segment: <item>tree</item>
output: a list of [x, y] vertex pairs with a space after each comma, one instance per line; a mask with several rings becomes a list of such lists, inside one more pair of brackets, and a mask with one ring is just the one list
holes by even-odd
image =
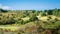
[[48, 10], [47, 14], [48, 12], [48, 15], [52, 15], [52, 13], [53, 15], [52, 10]]
[[0, 12], [9, 12], [6, 10], [0, 9]]
[[37, 10], [32, 10], [32, 13], [35, 13], [36, 11]]

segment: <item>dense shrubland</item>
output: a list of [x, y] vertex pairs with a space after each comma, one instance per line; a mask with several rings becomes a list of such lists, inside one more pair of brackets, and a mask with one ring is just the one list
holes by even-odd
[[[44, 11], [41, 10], [41, 11], [40, 10], [17, 10], [15, 11], [15, 10], [12, 11], [12, 10], [3, 10], [3, 9], [0, 9], [0, 25], [4, 25], [5, 26], [5, 25], [10, 25], [13, 26], [13, 24], [16, 24], [16, 25], [14, 25], [14, 26], [17, 26], [17, 23], [19, 27], [22, 27], [17, 30], [20, 31], [20, 33], [25, 33], [25, 34], [60, 34], [59, 32], [60, 32], [60, 9], [49, 9], [49, 10], [44, 10]], [[21, 26], [22, 25], [22, 26]], [[25, 27], [25, 28], [24, 27]], [[25, 30], [24, 29], [25, 29]]]

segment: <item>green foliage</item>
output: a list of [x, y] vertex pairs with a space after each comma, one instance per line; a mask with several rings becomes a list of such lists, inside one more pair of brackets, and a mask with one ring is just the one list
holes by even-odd
[[49, 10], [47, 11], [48, 15], [52, 15], [53, 13], [52, 14], [53, 10]]
[[60, 25], [60, 21], [53, 20], [49, 20], [47, 23], [46, 21], [41, 23], [40, 24], [43, 29], [57, 29]]
[[47, 13], [43, 12], [42, 11], [41, 16], [46, 16], [46, 14]]
[[31, 21], [35, 21], [39, 19], [35, 16], [31, 17], [29, 20]]
[[15, 22], [16, 21], [12, 18], [9, 18], [9, 19], [5, 17], [1, 17], [3, 18], [0, 18], [0, 24], [4, 24], [2, 25], [9, 24], [14, 24]]
[[[54, 30], [54, 32], [57, 31], [57, 28], [59, 30], [60, 29], [60, 9], [49, 9], [49, 10], [44, 10], [44, 11], [41, 10], [41, 11], [37, 11], [37, 10], [16, 10], [17, 11], [13, 10], [12, 12], [11, 10], [3, 10], [3, 9], [0, 9], [0, 25], [7, 25], [7, 24], [19, 24], [19, 25], [24, 25], [29, 23], [32, 22], [32, 23], [35, 23], [37, 27], [38, 26], [37, 31], [42, 33], [46, 33], [46, 31], [45, 30], [49, 31], [48, 30]], [[48, 19], [46, 21], [40, 20], [38, 19], [38, 17], [40, 18], [40, 17], [48, 17]], [[25, 17], [28, 17], [30, 19], [26, 20], [28, 18], [24, 19]], [[56, 16], [57, 18], [54, 19], [54, 17], [53, 16]], [[17, 33], [20, 34], [20, 33]], [[41, 16], [40, 15], [41, 15]], [[38, 16], [38, 17], [37, 16]], [[39, 16], [40, 16], [40, 17]], [[52, 18], [53, 17], [53, 18]], [[28, 25], [27, 26], [28, 26]], [[30, 26], [30, 25], [29, 25]], [[59, 31], [60, 32], [60, 31]]]
[[0, 9], [0, 12], [9, 12], [6, 10]]
[[25, 24], [23, 20], [21, 19], [16, 21], [18, 25], [19, 24]]

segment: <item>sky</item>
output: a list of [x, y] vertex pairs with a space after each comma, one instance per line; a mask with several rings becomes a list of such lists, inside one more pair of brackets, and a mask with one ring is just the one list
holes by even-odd
[[42, 10], [49, 9], [60, 8], [60, 0], [0, 0], [0, 8], [5, 9], [18, 10]]

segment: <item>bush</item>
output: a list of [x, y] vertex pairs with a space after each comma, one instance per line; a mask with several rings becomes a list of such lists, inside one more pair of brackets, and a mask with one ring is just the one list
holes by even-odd
[[12, 18], [2, 17], [0, 17], [0, 25], [12, 24], [16, 23], [14, 22], [16, 21]]
[[32, 17], [28, 20], [31, 21], [35, 21], [39, 19], [35, 16]]
[[41, 16], [46, 16], [46, 13], [43, 12], [42, 14], [41, 12]]
[[20, 20], [16, 20], [17, 24], [24, 24], [24, 22], [21, 18]]

